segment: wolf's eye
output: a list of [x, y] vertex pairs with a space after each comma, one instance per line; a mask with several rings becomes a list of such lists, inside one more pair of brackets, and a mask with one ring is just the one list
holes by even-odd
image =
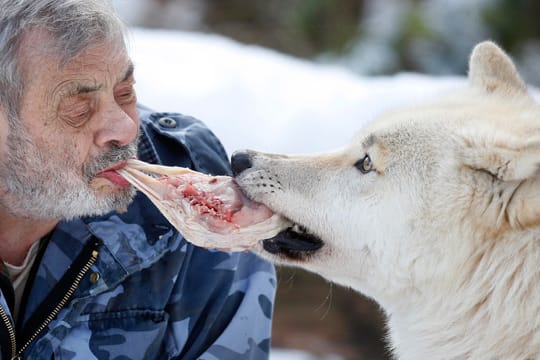
[[373, 164], [369, 155], [364, 155], [366, 156], [362, 159], [357, 161], [354, 165], [357, 169], [359, 169], [361, 173], [365, 174], [370, 172], [370, 171], [374, 170], [373, 165]]

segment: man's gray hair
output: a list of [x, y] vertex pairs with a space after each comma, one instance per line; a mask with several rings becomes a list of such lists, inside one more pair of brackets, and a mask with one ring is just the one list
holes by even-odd
[[109, 0], [0, 0], [0, 104], [7, 112], [8, 118], [12, 121], [18, 117], [19, 107], [24, 91], [24, 79], [20, 63], [20, 45], [27, 31], [33, 29], [42, 29], [48, 32], [51, 36], [55, 45], [54, 51], [58, 54], [61, 63], [65, 63], [92, 45], [101, 42], [120, 40], [122, 45], [125, 32], [125, 26], [115, 13]]

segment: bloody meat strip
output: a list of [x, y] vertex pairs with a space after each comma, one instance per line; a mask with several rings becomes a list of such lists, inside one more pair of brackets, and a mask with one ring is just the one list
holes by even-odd
[[[232, 223], [234, 214], [241, 210], [243, 205], [241, 196], [234, 194], [235, 195], [227, 194], [227, 188], [223, 190], [224, 187], [230, 187], [234, 184], [223, 184], [231, 179], [227, 177], [214, 177], [195, 175], [195, 180], [193, 174], [184, 174], [186, 175], [167, 176], [163, 176], [157, 180], [171, 186], [176, 187], [175, 191], [163, 194], [163, 200], [174, 201], [178, 201], [178, 194], [182, 197], [195, 209], [202, 215], [208, 215], [227, 222]], [[216, 191], [220, 191], [221, 197], [216, 195]], [[237, 223], [232, 225], [238, 226]]]
[[219, 218], [224, 221], [231, 222], [234, 210], [238, 211], [239, 209], [230, 208], [226, 209], [223, 208], [223, 201], [217, 197], [211, 192], [200, 191], [191, 183], [187, 183], [182, 191], [182, 195], [188, 200], [190, 204], [198, 210], [200, 214], [208, 214]]
[[[151, 200], [162, 213], [183, 235], [186, 239], [196, 245], [208, 248], [216, 248], [232, 250], [243, 250], [251, 247], [260, 240], [272, 237], [289, 224], [280, 216], [274, 213], [264, 205], [251, 201], [243, 195], [233, 178], [226, 176], [211, 176], [188, 169], [179, 167], [171, 167], [149, 164], [136, 160], [129, 160], [124, 168], [116, 171]], [[157, 178], [147, 173], [161, 175]]]

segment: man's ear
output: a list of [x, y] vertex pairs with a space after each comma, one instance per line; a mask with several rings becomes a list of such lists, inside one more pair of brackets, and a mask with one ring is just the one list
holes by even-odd
[[494, 43], [490, 41], [485, 41], [476, 45], [472, 52], [469, 63], [469, 80], [472, 86], [488, 93], [526, 93], [526, 88], [525, 84], [518, 74], [515, 66], [509, 56]]

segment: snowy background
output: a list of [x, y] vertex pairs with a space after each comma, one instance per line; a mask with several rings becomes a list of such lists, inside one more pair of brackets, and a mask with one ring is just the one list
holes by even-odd
[[140, 103], [160, 111], [177, 111], [194, 116], [204, 121], [220, 138], [229, 154], [234, 150], [248, 148], [272, 152], [300, 153], [326, 151], [345, 145], [357, 130], [385, 110], [425, 100], [466, 84], [465, 77], [435, 77], [404, 73], [388, 77], [362, 77], [338, 65], [321, 64], [299, 59], [260, 47], [244, 45], [220, 36], [176, 31], [136, 29], [131, 32], [130, 47], [136, 70], [136, 86]]

